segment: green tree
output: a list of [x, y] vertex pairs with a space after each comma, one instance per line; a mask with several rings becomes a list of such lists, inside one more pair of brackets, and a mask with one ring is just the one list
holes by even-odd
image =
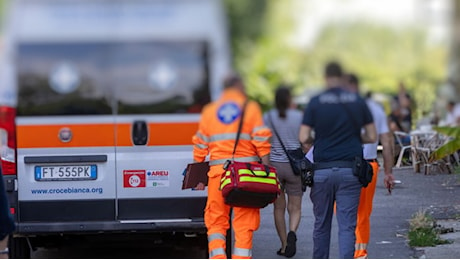
[[[304, 90], [317, 88], [324, 84], [322, 72], [324, 64], [331, 59], [340, 61], [346, 70], [356, 73], [361, 78], [363, 90], [391, 94], [396, 94], [399, 81], [403, 81], [418, 106], [414, 118], [421, 116], [422, 112], [430, 110], [435, 99], [436, 89], [445, 80], [446, 46], [430, 44], [427, 40], [426, 33], [423, 28], [403, 26], [395, 28], [362, 20], [350, 22], [331, 23], [324, 27], [312, 45], [304, 48], [292, 44], [296, 22], [292, 14], [296, 7], [296, 1], [244, 1], [246, 2], [227, 0], [233, 42], [235, 67], [246, 79], [249, 95], [259, 101], [265, 109], [272, 105], [274, 91], [277, 85], [283, 82], [293, 85], [295, 94], [301, 94]], [[254, 13], [251, 8], [257, 9]], [[258, 10], [256, 6], [263, 7]]]
[[233, 53], [238, 57], [243, 50], [247, 48], [254, 48], [254, 45], [258, 38], [263, 34], [265, 26], [265, 19], [268, 1], [266, 0], [253, 0], [249, 1], [245, 0], [224, 0], [224, 6], [226, 10], [231, 42]]
[[412, 27], [391, 28], [386, 26], [361, 21], [352, 23], [331, 24], [325, 27], [312, 49], [308, 50], [307, 56], [323, 65], [328, 59], [334, 58], [340, 60], [347, 70], [355, 73], [360, 76], [364, 90], [391, 94], [395, 94], [398, 90], [398, 82], [403, 82], [415, 101], [417, 108], [415, 118], [419, 118], [424, 111], [430, 111], [436, 98], [436, 90], [442, 83], [446, 76], [445, 66], [446, 62], [446, 55], [445, 46], [429, 44], [425, 31], [420, 28]]

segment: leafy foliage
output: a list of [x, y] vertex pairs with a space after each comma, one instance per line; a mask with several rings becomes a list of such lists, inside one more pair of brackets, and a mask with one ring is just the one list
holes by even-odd
[[[396, 93], [399, 81], [403, 81], [417, 104], [414, 120], [421, 117], [423, 112], [430, 111], [436, 96], [436, 89], [445, 80], [446, 46], [429, 43], [425, 32], [422, 28], [403, 26], [395, 28], [362, 20], [334, 22], [325, 26], [311, 46], [300, 46], [292, 44], [292, 37], [295, 37], [296, 21], [293, 14], [296, 8], [295, 1], [287, 0], [283, 1], [259, 1], [247, 5], [260, 5], [264, 13], [257, 12], [250, 17], [260, 30], [258, 34], [251, 33], [255, 26], [248, 25], [248, 36], [241, 40], [234, 37], [234, 42], [238, 47], [234, 48], [235, 67], [245, 77], [249, 95], [260, 102], [264, 108], [270, 107], [273, 99], [274, 91], [278, 84], [286, 82], [294, 86], [294, 94], [301, 95], [304, 91], [317, 89], [324, 84], [323, 75], [323, 67], [326, 62], [333, 59], [341, 62], [346, 70], [357, 74], [361, 80], [362, 90], [390, 94]], [[231, 24], [245, 31], [244, 19], [231, 19]], [[233, 7], [232, 12], [249, 13]]]
[[443, 134], [452, 138], [453, 139], [448, 142], [440, 147], [434, 152], [430, 155], [430, 161], [434, 161], [439, 160], [446, 157], [446, 156], [451, 155], [460, 150], [460, 127], [436, 127], [433, 129], [442, 134]]

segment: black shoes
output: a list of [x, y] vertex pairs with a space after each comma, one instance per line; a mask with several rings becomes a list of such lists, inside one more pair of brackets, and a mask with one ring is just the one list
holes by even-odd
[[296, 233], [292, 231], [291, 230], [288, 234], [287, 239], [287, 245], [284, 254], [284, 256], [289, 257], [293, 257], [296, 253], [296, 242], [297, 240]]
[[290, 231], [287, 236], [287, 244], [285, 250], [285, 252], [282, 252], [282, 248], [280, 248], [277, 252], [278, 255], [288, 257], [288, 258], [293, 257], [296, 253], [296, 243], [297, 239], [296, 234], [294, 231]]

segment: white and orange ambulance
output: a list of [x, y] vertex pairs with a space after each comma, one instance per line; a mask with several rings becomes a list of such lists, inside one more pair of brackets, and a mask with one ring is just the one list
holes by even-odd
[[129, 234], [149, 232], [153, 235], [182, 234], [186, 237], [198, 235], [203, 236], [203, 245], [207, 246], [203, 219], [206, 191], [182, 190], [183, 170], [192, 160], [192, 135], [196, 132], [201, 107], [220, 94], [222, 77], [228, 72], [230, 64], [229, 44], [223, 7], [220, 1], [209, 0], [10, 0], [0, 57], [0, 138], [1, 164], [17, 228], [10, 244], [11, 257], [30, 258], [30, 249], [65, 241], [76, 236], [90, 236], [94, 234]]

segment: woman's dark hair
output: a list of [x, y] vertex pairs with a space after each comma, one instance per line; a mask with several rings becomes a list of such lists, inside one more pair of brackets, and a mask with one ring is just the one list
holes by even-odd
[[291, 99], [291, 93], [290, 88], [284, 85], [282, 85], [276, 90], [275, 99], [275, 104], [277, 111], [278, 109], [279, 117], [282, 118], [286, 118], [286, 112], [290, 105]]

